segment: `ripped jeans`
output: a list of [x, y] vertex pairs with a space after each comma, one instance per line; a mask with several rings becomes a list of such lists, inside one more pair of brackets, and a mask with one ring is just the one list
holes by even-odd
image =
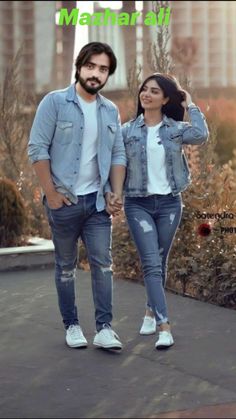
[[168, 256], [175, 234], [180, 222], [182, 213], [182, 200], [181, 195], [174, 196], [171, 194], [166, 195], [151, 195], [147, 197], [126, 197], [124, 208], [130, 231], [137, 248], [140, 258], [144, 275], [144, 280], [147, 296], [147, 303], [146, 307], [153, 311], [158, 325], [168, 322], [168, 317], [166, 301], [164, 290], [166, 279], [167, 266]]
[[80, 236], [86, 248], [88, 260], [90, 265], [92, 281], [92, 288], [95, 311], [96, 327], [97, 331], [101, 330], [104, 326], [111, 326], [112, 316], [112, 285], [113, 277], [111, 265], [112, 265], [111, 250], [111, 217], [105, 210], [100, 212], [96, 211], [96, 192], [90, 194], [78, 197], [78, 203], [70, 206], [64, 204], [60, 209], [49, 209], [45, 198], [45, 205], [52, 233], [52, 237], [55, 248], [55, 279], [58, 296], [59, 308], [66, 328], [73, 324], [79, 324], [79, 320], [77, 308], [75, 302], [75, 287], [76, 271], [78, 248], [78, 241]]

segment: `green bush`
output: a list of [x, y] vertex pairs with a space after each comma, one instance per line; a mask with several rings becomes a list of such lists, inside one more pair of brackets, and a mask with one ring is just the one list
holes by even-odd
[[[236, 234], [229, 230], [236, 226], [235, 222], [236, 218], [236, 173], [234, 161], [222, 166], [211, 163], [209, 152], [212, 142], [203, 147], [200, 153], [200, 167], [203, 160], [203, 153], [208, 163], [201, 167], [192, 184], [183, 194], [184, 209], [183, 216], [170, 253], [166, 288], [175, 292], [193, 297], [200, 300], [209, 302], [230, 308], [236, 309]], [[130, 236], [123, 212], [113, 219], [113, 266], [115, 275], [121, 278], [137, 281], [143, 281], [143, 276], [138, 255]], [[210, 225], [211, 230], [209, 235], [204, 236], [199, 234], [199, 227], [203, 224]]]
[[232, 160], [233, 153], [234, 147], [235, 149], [236, 129], [236, 125], [235, 121], [220, 121], [218, 122], [217, 131], [217, 143], [215, 148], [215, 152], [217, 153], [219, 160], [219, 164], [223, 164], [227, 163], [231, 158]]
[[[36, 109], [37, 103], [36, 95], [32, 91], [26, 90], [20, 81], [20, 70], [23, 58], [21, 48], [6, 70], [0, 90], [0, 178], [6, 178], [11, 180], [21, 192], [24, 203], [28, 221], [27, 228], [23, 232], [29, 236], [38, 236], [50, 239], [51, 235], [45, 211], [41, 201], [41, 196], [38, 179], [37, 179], [27, 154], [27, 147], [29, 135]], [[2, 241], [5, 241], [3, 234], [4, 225], [2, 226], [1, 233]], [[11, 239], [12, 245], [17, 245], [18, 239], [13, 243]]]
[[22, 197], [15, 184], [10, 180], [6, 178], [0, 178], [0, 247], [6, 247], [16, 245], [21, 241], [23, 232], [27, 222], [27, 218], [25, 206]]

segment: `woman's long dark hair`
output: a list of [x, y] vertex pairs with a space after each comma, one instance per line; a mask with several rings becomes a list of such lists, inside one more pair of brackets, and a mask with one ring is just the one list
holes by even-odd
[[148, 77], [142, 84], [139, 90], [138, 97], [137, 117], [142, 113], [144, 113], [144, 109], [141, 105], [140, 97], [140, 93], [142, 92], [145, 85], [149, 80], [155, 80], [163, 92], [165, 98], [169, 96], [169, 101], [164, 105], [162, 107], [160, 111], [168, 117], [173, 119], [177, 121], [182, 121], [184, 116], [184, 109], [180, 102], [185, 101], [185, 94], [181, 88], [177, 80], [172, 75], [168, 74], [159, 73], [155, 73]]

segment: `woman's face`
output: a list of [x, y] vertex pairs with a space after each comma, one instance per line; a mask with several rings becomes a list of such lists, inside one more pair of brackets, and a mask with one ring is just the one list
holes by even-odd
[[140, 101], [142, 106], [144, 110], [160, 110], [164, 104], [168, 102], [169, 98], [164, 98], [164, 94], [162, 89], [159, 86], [157, 82], [153, 79], [152, 79], [148, 81], [147, 81], [143, 87], [143, 89], [141, 93], [140, 94]]

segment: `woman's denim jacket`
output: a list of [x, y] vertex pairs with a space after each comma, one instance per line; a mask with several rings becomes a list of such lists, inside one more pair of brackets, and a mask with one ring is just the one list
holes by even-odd
[[[164, 147], [165, 151], [167, 178], [169, 182], [173, 195], [177, 195], [181, 192], [185, 190], [191, 181], [191, 177], [187, 160], [183, 149], [183, 145], [200, 145], [207, 141], [209, 132], [204, 116], [198, 107], [192, 104], [188, 109], [189, 118], [191, 122], [176, 121], [164, 115], [162, 124], [159, 131], [160, 139]], [[122, 127], [122, 132], [126, 150], [127, 162], [127, 171], [125, 183], [125, 195], [130, 197], [135, 196], [147, 196], [147, 152], [146, 148], [147, 130], [144, 120], [143, 113], [139, 117], [126, 123]]]

